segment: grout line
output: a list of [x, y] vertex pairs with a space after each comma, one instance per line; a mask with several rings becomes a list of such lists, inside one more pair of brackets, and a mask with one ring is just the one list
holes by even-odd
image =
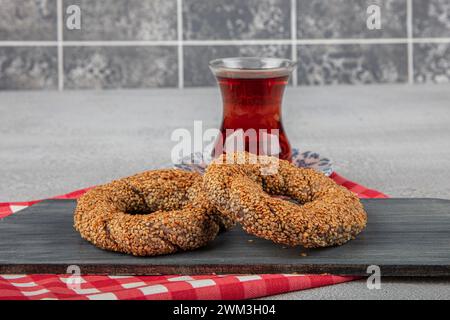
[[[450, 38], [388, 38], [358, 39], [283, 39], [239, 40], [156, 40], [142, 41], [138, 40], [132, 41], [62, 41], [61, 45], [64, 47], [81, 46], [85, 47], [94, 46], [178, 46], [181, 41], [181, 46], [217, 46], [240, 45], [290, 45], [294, 43], [297, 45], [323, 45], [356, 44], [391, 44], [426, 43], [450, 43]], [[59, 46], [59, 41], [0, 41], [0, 47], [29, 47], [34, 46], [38, 47], [47, 46]]]
[[406, 0], [407, 8], [407, 12], [406, 16], [407, 22], [407, 50], [408, 58], [407, 56], [408, 72], [408, 83], [413, 85], [414, 81], [414, 61], [413, 30], [413, 26], [412, 17], [413, 15], [412, 0]]
[[357, 44], [397, 44], [406, 42], [406, 39], [398, 38], [390, 38], [358, 39], [354, 39], [348, 38], [350, 39], [298, 39], [296, 42], [301, 45], [326, 45]]
[[58, 45], [58, 41], [0, 41], [0, 47], [33, 47], [31, 46], [38, 47], [54, 47]]
[[279, 39], [265, 40], [267, 39], [249, 40], [194, 40], [184, 41], [185, 45], [199, 46], [208, 45], [277, 45], [312, 45], [321, 44], [325, 45], [330, 44], [367, 44], [378, 43], [382, 44], [389, 43], [405, 43], [408, 39], [394, 38], [388, 38], [384, 39]]
[[450, 43], [450, 38], [412, 38], [410, 39], [412, 43]]
[[137, 40], [133, 41], [65, 41], [63, 46], [178, 46], [180, 42], [179, 40], [156, 40], [152, 41]]
[[177, 0], [177, 45], [178, 51], [177, 49], [178, 61], [178, 86], [181, 90], [184, 86], [184, 65], [183, 38], [183, 23], [182, 0]]
[[58, 90], [61, 91], [64, 89], [64, 61], [63, 38], [63, 9], [62, 0], [57, 0], [57, 36], [58, 66]]
[[[297, 42], [296, 44], [297, 38], [297, 0], [291, 0], [291, 57], [293, 61], [297, 61]], [[297, 69], [294, 69], [292, 76], [292, 83], [294, 87], [296, 87], [298, 82], [297, 75]]]

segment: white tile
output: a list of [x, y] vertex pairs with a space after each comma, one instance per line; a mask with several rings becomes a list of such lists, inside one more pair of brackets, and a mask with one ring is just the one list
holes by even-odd
[[262, 278], [260, 276], [256, 275], [246, 275], [244, 276], [236, 276], [237, 279], [242, 282], [257, 280], [261, 280]]
[[8, 280], [18, 279], [26, 277], [25, 275], [0, 275], [0, 277], [5, 279]]
[[130, 283], [127, 283], [121, 284], [122, 287], [126, 289], [128, 289], [140, 287], [146, 285], [146, 283], [144, 282], [134, 282]]
[[33, 296], [47, 293], [50, 291], [46, 289], [40, 289], [42, 290], [32, 291], [22, 291], [21, 293], [26, 296]]
[[198, 288], [202, 287], [213, 286], [217, 284], [212, 280], [210, 279], [204, 279], [202, 280], [198, 280], [188, 281], [194, 288]]
[[112, 293], [101, 293], [103, 294], [99, 294], [87, 296], [89, 300], [118, 300], [117, 296]]
[[115, 276], [112, 275], [108, 276], [109, 278], [114, 279], [122, 279], [131, 278], [134, 276]]
[[21, 283], [17, 283], [11, 282], [9, 283], [16, 287], [33, 287], [38, 286], [35, 282]]
[[73, 288], [72, 290], [78, 294], [83, 295], [98, 293], [99, 293], [102, 292], [95, 288], [91, 288], [79, 289]]
[[168, 292], [168, 290], [165, 286], [161, 285], [151, 285], [153, 286], [149, 286], [140, 288], [139, 289], [144, 295], [148, 295], [160, 293]]
[[169, 278], [168, 281], [188, 281], [193, 280], [195, 279], [189, 276], [180, 276], [178, 277]]
[[86, 279], [85, 281], [81, 276], [71, 276], [69, 277], [61, 277], [59, 278], [61, 282], [62, 282], [69, 285], [80, 284], [86, 283]]

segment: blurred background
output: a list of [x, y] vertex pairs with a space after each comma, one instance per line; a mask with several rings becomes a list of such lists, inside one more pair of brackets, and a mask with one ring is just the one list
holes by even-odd
[[[400, 83], [437, 83], [450, 82], [450, 0], [190, 0], [0, 0], [0, 90], [38, 89], [42, 90], [93, 89], [212, 86], [216, 83], [207, 66], [209, 59], [233, 56], [271, 56], [292, 58], [299, 61], [299, 67], [291, 82], [295, 86], [347, 84]], [[368, 7], [374, 4], [380, 7], [381, 29], [369, 30], [366, 25]], [[80, 30], [66, 25], [73, 15], [73, 4], [80, 8]]]

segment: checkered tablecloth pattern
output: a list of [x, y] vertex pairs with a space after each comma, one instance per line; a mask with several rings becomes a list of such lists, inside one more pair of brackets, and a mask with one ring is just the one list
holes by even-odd
[[[327, 275], [270, 274], [260, 275], [212, 275], [190, 276], [177, 275], [161, 276], [103, 276], [85, 275], [77, 276], [66, 274], [68, 275], [0, 275], [0, 299], [181, 299], [185, 300], [208, 299], [248, 299], [346, 282], [356, 279], [356, 277]], [[361, 198], [387, 198], [385, 194], [362, 186], [334, 173], [330, 177], [341, 185], [356, 193]], [[26, 202], [20, 202], [0, 203], [0, 218], [4, 218], [43, 200], [35, 200]], [[76, 199], [91, 188], [87, 188], [52, 198], [55, 199]]]
[[77, 289], [69, 281], [70, 275], [0, 275], [0, 299], [29, 299], [104, 300], [134, 299], [169, 300], [225, 300], [248, 299], [273, 295], [281, 293], [351, 281], [354, 277], [347, 277], [328, 275], [299, 275], [268, 274], [264, 275], [213, 275], [191, 276], [174, 275], [166, 276], [96, 276], [92, 275], [80, 276], [81, 283]]

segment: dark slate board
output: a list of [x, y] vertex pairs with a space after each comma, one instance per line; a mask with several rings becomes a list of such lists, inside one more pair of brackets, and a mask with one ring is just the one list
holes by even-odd
[[[340, 247], [306, 250], [300, 247], [294, 248], [284, 248], [271, 242], [248, 235], [238, 228], [221, 235], [207, 247], [194, 251], [156, 257], [136, 257], [100, 250], [80, 238], [72, 226], [72, 216], [76, 201], [68, 200], [51, 200], [42, 202], [0, 221], [0, 273], [66, 273], [67, 266], [74, 264], [80, 266], [82, 273], [99, 274], [191, 274], [214, 273], [324, 273], [352, 275], [366, 275], [367, 265], [379, 265], [383, 276], [450, 276], [450, 200], [428, 199], [368, 199], [363, 201], [369, 216], [369, 222], [365, 231], [354, 240]], [[301, 256], [302, 251], [306, 253], [306, 257]]]

